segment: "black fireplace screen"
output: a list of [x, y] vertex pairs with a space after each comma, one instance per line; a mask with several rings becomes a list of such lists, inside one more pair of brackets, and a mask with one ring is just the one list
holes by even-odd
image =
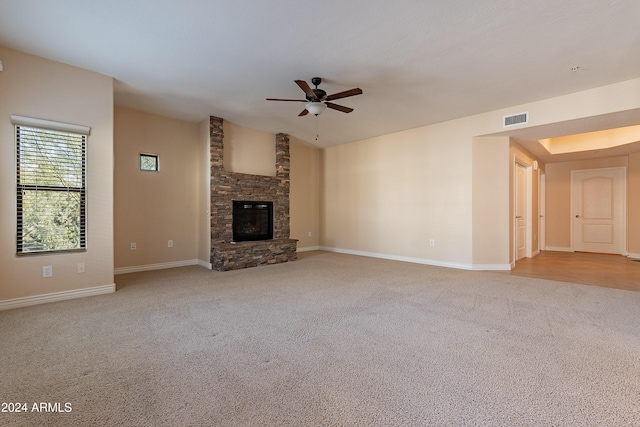
[[233, 240], [237, 242], [243, 241], [264, 240], [273, 239], [273, 202], [241, 201], [233, 201]]

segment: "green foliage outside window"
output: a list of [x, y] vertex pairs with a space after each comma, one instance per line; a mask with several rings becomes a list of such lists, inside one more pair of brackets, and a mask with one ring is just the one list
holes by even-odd
[[157, 155], [149, 154], [140, 154], [140, 169], [143, 171], [153, 171], [155, 172], [159, 171], [159, 159]]
[[86, 247], [86, 202], [85, 179], [86, 136], [82, 135], [23, 126], [16, 126], [18, 180], [17, 185], [17, 215], [18, 219], [17, 242], [17, 253], [28, 253], [83, 249]]

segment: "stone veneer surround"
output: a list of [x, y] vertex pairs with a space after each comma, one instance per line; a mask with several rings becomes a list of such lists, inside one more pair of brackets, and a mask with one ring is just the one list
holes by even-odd
[[[210, 121], [211, 209], [211, 262], [214, 269], [221, 271], [296, 260], [296, 240], [290, 239], [289, 193], [290, 189], [290, 169], [289, 136], [282, 133], [276, 134], [276, 177], [229, 172], [225, 170], [223, 164], [223, 119], [211, 116]], [[263, 201], [273, 201], [274, 240], [232, 243], [233, 234], [232, 225], [232, 200]]]

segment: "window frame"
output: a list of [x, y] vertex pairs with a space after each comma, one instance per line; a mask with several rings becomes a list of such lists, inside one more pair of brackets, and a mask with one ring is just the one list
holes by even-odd
[[[83, 252], [87, 251], [87, 143], [90, 132], [89, 127], [12, 115], [11, 120], [15, 128], [16, 190], [16, 256], [48, 255], [60, 253]], [[20, 131], [26, 128], [32, 131], [46, 133], [51, 131], [72, 134], [74, 138], [80, 137], [81, 149], [81, 174], [80, 186], [64, 185], [45, 185], [21, 182], [21, 170]], [[25, 211], [22, 202], [25, 191], [45, 192], [43, 194], [50, 192], [66, 192], [79, 194], [79, 234], [77, 247], [58, 249], [49, 249], [29, 250], [25, 251], [23, 238], [24, 216]]]
[[[160, 170], [160, 161], [159, 156], [160, 155], [151, 153], [141, 152], [139, 155], [139, 170], [143, 172], [159, 172]], [[155, 169], [151, 169], [143, 168], [143, 158], [145, 157], [150, 158], [154, 158], [155, 160]]]

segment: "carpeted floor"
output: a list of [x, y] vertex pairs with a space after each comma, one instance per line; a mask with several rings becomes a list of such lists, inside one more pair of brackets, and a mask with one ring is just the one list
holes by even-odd
[[[0, 401], [27, 403], [27, 413], [0, 413], [0, 426], [255, 426], [259, 425], [328, 426], [639, 426], [640, 418], [640, 292], [555, 282], [488, 272], [472, 272], [330, 253], [316, 252], [291, 263], [222, 273], [191, 267], [116, 276], [117, 293], [0, 312]], [[41, 402], [58, 413], [32, 411]]]

